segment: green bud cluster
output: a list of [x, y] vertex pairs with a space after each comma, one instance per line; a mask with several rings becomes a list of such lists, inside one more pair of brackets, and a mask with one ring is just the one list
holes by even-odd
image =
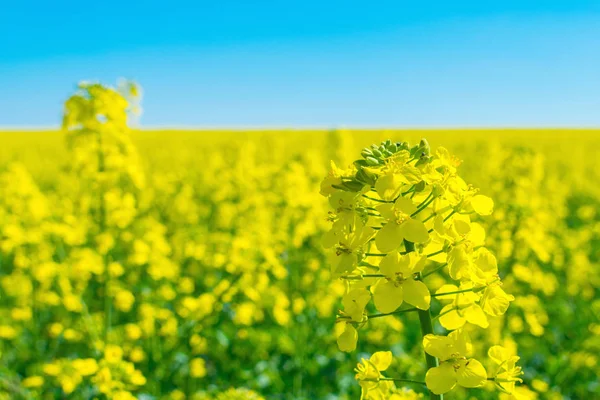
[[357, 170], [353, 178], [345, 180], [341, 185], [335, 187], [339, 189], [352, 192], [358, 192], [366, 185], [374, 186], [378, 175], [368, 170], [370, 168], [384, 166], [388, 159], [399, 152], [405, 150], [409, 152], [413, 160], [418, 159], [416, 166], [428, 163], [432, 160], [430, 146], [426, 139], [421, 139], [420, 143], [411, 147], [408, 142], [393, 142], [389, 140], [382, 141], [380, 145], [374, 144], [370, 147], [365, 147], [361, 152], [362, 158], [353, 162]]

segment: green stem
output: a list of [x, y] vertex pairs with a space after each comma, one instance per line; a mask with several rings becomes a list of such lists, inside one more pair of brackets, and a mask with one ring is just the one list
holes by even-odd
[[433, 294], [432, 293], [431, 297], [438, 297], [446, 295], [457, 294], [469, 292], [477, 292], [482, 290], [483, 289], [475, 288], [469, 288], [471, 289], [466, 289], [449, 292]]
[[379, 257], [383, 257], [387, 256], [387, 254], [373, 253], [365, 253], [365, 256]]
[[362, 197], [366, 198], [373, 201], [383, 203], [393, 203], [393, 201], [388, 201], [374, 198], [363, 194]]
[[432, 214], [422, 221], [424, 223], [428, 221], [432, 218], [436, 216], [437, 215], [434, 211]]
[[433, 317], [432, 321], [439, 319], [440, 317], [445, 315], [453, 311], [456, 311], [460, 309], [459, 307], [454, 307], [450, 309], [445, 311], [444, 312], [437, 315], [438, 316]]
[[[433, 334], [433, 326], [431, 316], [429, 308], [428, 310], [418, 310], [420, 324], [422, 336], [424, 337], [428, 334]], [[439, 366], [439, 363], [437, 358], [425, 352], [427, 367], [429, 369]], [[414, 243], [405, 240], [405, 245], [407, 252], [414, 251]], [[437, 395], [430, 391], [429, 392], [430, 396], [430, 400], [443, 400], [443, 395]], [[420, 273], [419, 276], [420, 279]]]
[[441, 249], [441, 250], [428, 254], [427, 253], [427, 257], [432, 257], [445, 252], [445, 249]]
[[456, 213], [456, 210], [454, 210], [444, 218], [443, 222], [446, 222], [450, 217]]
[[341, 276], [341, 279], [352, 280], [360, 280], [364, 278], [382, 278], [386, 276], [382, 274], [365, 274], [363, 275], [351, 275]]
[[400, 310], [389, 313], [385, 313], [379, 314], [367, 315], [368, 319], [371, 319], [383, 317], [387, 316], [400, 314], [410, 312], [418, 311], [418, 309], [416, 308], [410, 308], [408, 309]]
[[420, 278], [422, 279], [427, 277], [428, 276], [441, 270], [449, 264], [447, 263], [445, 263], [428, 272], [424, 274], [421, 274]]
[[437, 197], [435, 196], [433, 196], [425, 202], [413, 213], [409, 216], [412, 218], [417, 215], [428, 207]]
[[425, 385], [425, 382], [412, 380], [411, 379], [393, 378], [381, 377], [383, 378], [375, 379], [362, 379], [362, 381], [372, 382], [385, 381], [390, 381], [407, 383], [411, 383]]

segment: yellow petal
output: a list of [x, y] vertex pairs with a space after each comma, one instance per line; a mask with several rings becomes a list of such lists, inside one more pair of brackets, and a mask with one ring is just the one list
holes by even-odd
[[355, 351], [358, 338], [358, 334], [355, 328], [350, 324], [346, 324], [345, 330], [343, 332], [337, 339], [337, 343], [340, 350], [346, 352], [350, 352]]
[[471, 204], [475, 212], [480, 215], [490, 215], [492, 212], [494, 207], [494, 203], [492, 199], [486, 196], [480, 195], [475, 195], [471, 200]]
[[498, 272], [497, 262], [496, 258], [488, 249], [484, 248], [479, 248], [476, 252], [474, 259], [475, 264], [479, 267], [481, 271], [488, 275], [496, 275]]
[[373, 354], [369, 360], [379, 371], [385, 371], [390, 365], [392, 361], [392, 353], [389, 351], [381, 351]]
[[379, 251], [384, 253], [388, 253], [398, 248], [403, 241], [404, 238], [402, 230], [399, 225], [394, 222], [388, 222], [377, 234], [375, 240], [376, 245]]
[[355, 254], [343, 253], [336, 257], [336, 261], [331, 265], [334, 267], [332, 271], [333, 275], [337, 277], [344, 273], [350, 272], [354, 269], [357, 264], [357, 258]]
[[483, 311], [490, 315], [495, 316], [503, 315], [509, 307], [510, 301], [514, 300], [514, 297], [505, 293], [501, 287], [497, 285], [489, 285], [485, 290], [480, 303], [483, 309]]
[[424, 255], [420, 256], [413, 252], [412, 252], [408, 254], [410, 261], [411, 269], [410, 273], [416, 273], [421, 272], [424, 268], [426, 264], [428, 258]]
[[330, 206], [334, 209], [345, 208], [351, 206], [355, 202], [356, 198], [356, 194], [351, 192], [341, 191], [337, 191], [331, 194], [329, 198], [329, 202]]
[[420, 309], [424, 310], [429, 309], [431, 298], [430, 292], [427, 287], [423, 282], [419, 281], [409, 278], [403, 282], [402, 287], [404, 291], [404, 301]]
[[429, 369], [427, 372], [425, 380], [427, 387], [430, 391], [437, 395], [447, 393], [455, 387], [457, 379], [452, 364], [448, 363], [442, 363], [440, 366]]
[[375, 184], [375, 188], [377, 192], [381, 198], [387, 201], [391, 201], [397, 197], [403, 184], [408, 182], [400, 175], [389, 171], [386, 175], [380, 176]]
[[376, 308], [382, 313], [389, 313], [394, 311], [403, 303], [403, 290], [402, 285], [397, 286], [392, 282], [381, 280], [374, 289], [373, 298]]
[[400, 167], [400, 172], [407, 182], [411, 184], [415, 184], [420, 182], [421, 180], [421, 172], [418, 168], [413, 165], [407, 164], [405, 164]]
[[[393, 251], [383, 258], [379, 265], [380, 271], [383, 274], [391, 278], [394, 277], [396, 273], [402, 272], [401, 264], [408, 264], [400, 255], [397, 251]], [[405, 269], [408, 269], [406, 265]]]
[[427, 334], [423, 339], [423, 344], [425, 352], [433, 356], [438, 358], [442, 361], [446, 360], [450, 358], [453, 352], [453, 341], [449, 337], [445, 336], [439, 336], [431, 334]]
[[448, 255], [449, 273], [452, 279], [459, 280], [464, 277], [467, 277], [469, 270], [470, 262], [469, 258], [467, 254], [463, 248], [459, 246], [452, 249]]
[[471, 231], [469, 235], [469, 239], [474, 247], [484, 246], [485, 242], [485, 238], [486, 236], [484, 228], [479, 224], [477, 223], [471, 223]]
[[498, 364], [501, 364], [510, 357], [510, 354], [504, 347], [497, 345], [491, 347], [488, 351], [488, 355], [492, 360]]
[[383, 218], [390, 220], [396, 219], [395, 218], [394, 209], [394, 205], [392, 204], [383, 204], [376, 207], [376, 208]]
[[323, 247], [327, 249], [331, 248], [332, 247], [338, 242], [339, 242], [341, 236], [337, 230], [332, 229], [324, 234], [322, 237], [321, 242]]
[[485, 329], [489, 327], [489, 323], [487, 318], [485, 314], [479, 305], [473, 303], [473, 305], [465, 309], [463, 312], [465, 318], [469, 323], [477, 325]]
[[403, 232], [403, 236], [409, 241], [415, 243], [426, 243], [429, 239], [429, 234], [427, 229], [424, 223], [415, 219], [410, 218], [400, 226]]
[[[455, 218], [454, 222], [454, 226], [456, 230], [459, 235], [464, 235], [468, 234], [471, 230], [471, 226], [469, 222], [468, 217], [465, 219], [460, 218], [462, 219]], [[460, 216], [463, 217], [467, 217], [465, 216]]]
[[472, 344], [469, 335], [464, 329], [459, 329], [452, 332], [448, 335], [453, 347], [453, 353], [457, 353], [461, 356], [465, 357], [472, 353]]
[[360, 322], [363, 316], [364, 310], [371, 298], [371, 294], [367, 289], [363, 288], [358, 288], [352, 290], [345, 295], [342, 299], [342, 303], [344, 308], [345, 313], [349, 315], [355, 321]]
[[400, 211], [406, 214], [410, 215], [414, 213], [417, 209], [417, 208], [413, 203], [411, 199], [404, 197], [400, 197], [396, 200], [395, 204], [395, 208]]
[[465, 324], [466, 320], [455, 310], [451, 311], [454, 307], [454, 304], [449, 304], [441, 309], [440, 313], [441, 317], [439, 317], [440, 324], [447, 330], [453, 330], [461, 328]]
[[458, 294], [452, 294], [441, 296], [439, 296], [439, 294], [446, 293], [450, 293], [455, 292], [459, 290], [457, 286], [455, 285], [450, 284], [446, 284], [442, 286], [436, 291], [437, 299], [440, 301], [453, 301], [457, 295]]
[[474, 359], [464, 360], [459, 361], [460, 368], [456, 369], [456, 376], [458, 384], [461, 386], [469, 388], [473, 388], [481, 386], [487, 381], [487, 373], [485, 369], [482, 364], [478, 361]]

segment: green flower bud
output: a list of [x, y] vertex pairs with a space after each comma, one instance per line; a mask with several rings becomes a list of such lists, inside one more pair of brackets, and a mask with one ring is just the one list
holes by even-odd
[[379, 165], [379, 160], [378, 160], [375, 158], [371, 157], [367, 157], [366, 160], [367, 164], [370, 166], [375, 166]]
[[358, 181], [367, 184], [371, 186], [375, 185], [376, 181], [376, 178], [374, 174], [369, 173], [362, 169], [359, 169], [355, 176]]
[[342, 187], [343, 185], [348, 191], [355, 192], [359, 192], [364, 186], [364, 184], [358, 181], [354, 180], [349, 180], [351, 181], [346, 181], [342, 183]]

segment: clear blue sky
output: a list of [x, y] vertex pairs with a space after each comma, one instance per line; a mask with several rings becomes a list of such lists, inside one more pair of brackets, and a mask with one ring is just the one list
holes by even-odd
[[257, 1], [124, 2], [113, 0], [83, 2], [7, 0], [0, 7], [0, 126], [57, 126], [63, 102], [80, 79], [113, 83], [120, 77], [135, 78], [144, 88], [142, 125], [182, 127], [389, 126], [600, 126], [600, 1], [554, 0], [452, 1]]

